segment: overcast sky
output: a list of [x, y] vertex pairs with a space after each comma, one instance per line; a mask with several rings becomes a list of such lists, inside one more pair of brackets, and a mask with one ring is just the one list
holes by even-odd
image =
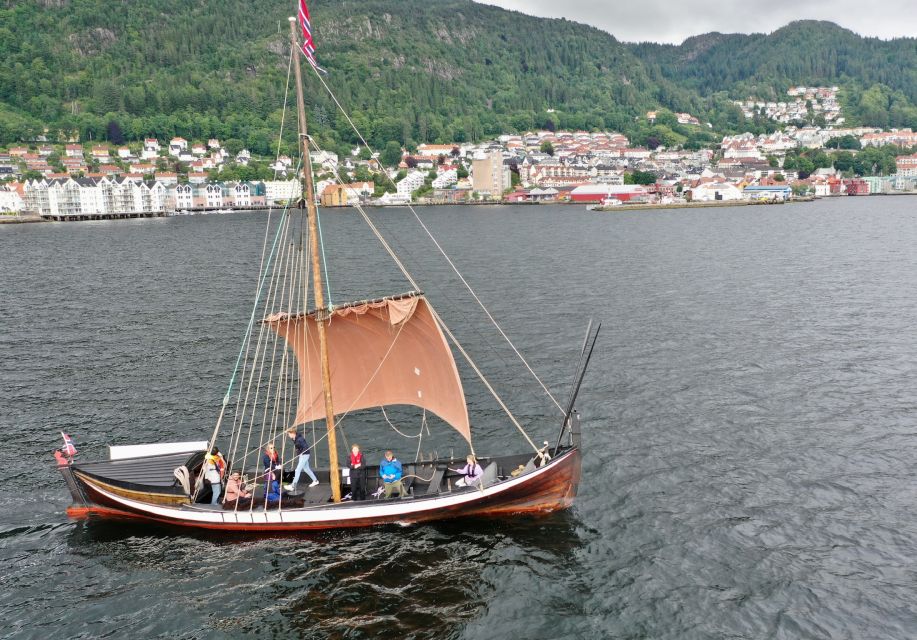
[[587, 0], [477, 0], [485, 3], [542, 17], [561, 17], [595, 26], [611, 33], [620, 40], [629, 42], [646, 41], [679, 43], [689, 36], [715, 31], [726, 33], [770, 32], [794, 20], [803, 19], [829, 20], [863, 35], [885, 38], [904, 36], [917, 37], [917, 0], [776, 0], [750, 2], [743, 0], [642, 0], [637, 1]]

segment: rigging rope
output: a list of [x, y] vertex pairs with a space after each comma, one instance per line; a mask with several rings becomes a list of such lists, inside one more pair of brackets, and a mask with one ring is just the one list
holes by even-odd
[[[560, 412], [564, 415], [564, 409], [550, 391], [511, 340], [493, 316], [437, 240], [424, 223], [410, 203], [406, 205], [417, 221], [478, 304], [530, 373], [542, 388]], [[316, 75], [330, 96], [367, 150], [374, 156], [375, 153], [356, 126], [320, 73], [315, 70]], [[388, 173], [383, 171], [391, 184], [395, 185], [394, 181]]]
[[[428, 305], [435, 320], [442, 327], [485, 386], [529, 444], [537, 451], [536, 447], [521, 425], [476, 364], [432, 306]], [[416, 281], [396, 254], [360, 204], [355, 203], [355, 207], [361, 215], [373, 233], [386, 250], [392, 259], [415, 290], [421, 289]], [[339, 183], [343, 184], [336, 168], [333, 172]], [[309, 141], [314, 147], [319, 148], [310, 136]], [[473, 445], [469, 443], [472, 453], [474, 453]]]

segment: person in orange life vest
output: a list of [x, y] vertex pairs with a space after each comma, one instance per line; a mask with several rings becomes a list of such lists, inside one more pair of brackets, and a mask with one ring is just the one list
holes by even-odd
[[350, 458], [350, 466], [351, 494], [352, 500], [366, 500], [366, 471], [363, 455], [358, 444], [353, 444], [351, 449]]
[[211, 454], [214, 458], [214, 462], [217, 467], [219, 471], [221, 480], [225, 478], [225, 474], [227, 465], [225, 459], [222, 455], [218, 448], [214, 446], [212, 449]]
[[218, 505], [222, 486], [222, 478], [219, 464], [222, 459], [217, 448], [215, 446], [205, 458], [204, 463], [204, 480], [210, 484], [212, 489], [212, 494], [211, 505]]

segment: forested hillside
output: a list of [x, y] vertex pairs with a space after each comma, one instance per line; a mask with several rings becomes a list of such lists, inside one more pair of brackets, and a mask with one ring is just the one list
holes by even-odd
[[[869, 41], [829, 24], [800, 23], [768, 36], [702, 36], [677, 47], [621, 44], [606, 32], [564, 20], [545, 20], [463, 0], [314, 0], [311, 5], [319, 58], [330, 73], [328, 81], [374, 144], [474, 140], [508, 131], [550, 127], [621, 130], [639, 142], [652, 136], [665, 143], [704, 144], [724, 132], [773, 126], [745, 121], [729, 99], [755, 93], [773, 97], [797, 82], [843, 82], [854, 117], [873, 125], [916, 125], [915, 40]], [[296, 6], [293, 0], [147, 0], [143, 3], [96, 0], [7, 0], [0, 14], [0, 143], [33, 138], [47, 129], [50, 139], [104, 139], [115, 121], [126, 139], [180, 135], [193, 140], [217, 136], [232, 146], [267, 152], [279, 126], [288, 58], [288, 17]], [[353, 138], [315, 78], [306, 78], [312, 126], [326, 147], [341, 149]], [[648, 124], [636, 118], [657, 107], [693, 113], [714, 128]]]
[[737, 99], [753, 96], [767, 100], [785, 100], [785, 90], [792, 85], [820, 86], [837, 84], [842, 87], [841, 97], [849, 121], [881, 127], [917, 127], [917, 38], [884, 41], [874, 38], [863, 38], [830, 22], [800, 21], [791, 24], [769, 35], [757, 34], [748, 35], [711, 33], [689, 39], [679, 46], [651, 44], [634, 45], [632, 49], [648, 66], [653, 77], [661, 77], [702, 95], [724, 90]]

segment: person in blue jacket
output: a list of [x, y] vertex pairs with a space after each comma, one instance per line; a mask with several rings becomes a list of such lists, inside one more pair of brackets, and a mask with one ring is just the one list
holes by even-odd
[[310, 487], [318, 486], [319, 482], [309, 464], [311, 449], [306, 439], [298, 433], [296, 428], [293, 427], [287, 430], [288, 437], [293, 440], [296, 453], [299, 456], [298, 463], [295, 469], [294, 478], [292, 484], [284, 486], [284, 489], [291, 492], [294, 491], [302, 472], [305, 471], [312, 481]]
[[406, 493], [402, 480], [402, 464], [394, 456], [392, 450], [387, 450], [384, 455], [383, 459], [380, 463], [379, 472], [384, 484], [384, 498], [390, 498], [395, 491], [401, 497], [405, 497]]

